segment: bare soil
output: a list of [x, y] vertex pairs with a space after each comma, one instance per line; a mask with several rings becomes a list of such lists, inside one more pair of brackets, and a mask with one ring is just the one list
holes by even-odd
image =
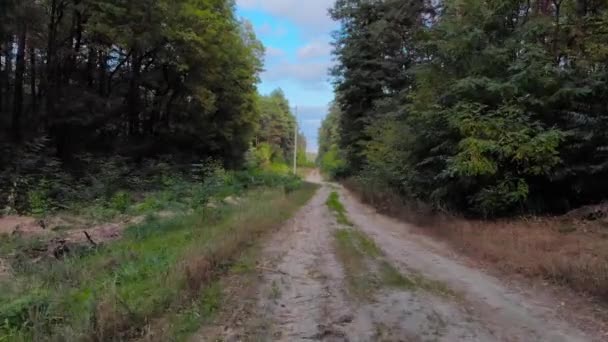
[[97, 242], [103, 242], [116, 240], [122, 236], [122, 231], [131, 223], [138, 223], [134, 220], [142, 220], [138, 217], [134, 218], [131, 222], [126, 222], [110, 223], [94, 225], [88, 224], [80, 219], [71, 217], [67, 220], [59, 216], [42, 219], [24, 216], [6, 216], [0, 218], [0, 235], [16, 235], [25, 238], [41, 237], [50, 239], [61, 238], [72, 243], [88, 243], [88, 239], [84, 233], [85, 230], [93, 240]]
[[[413, 232], [413, 227], [380, 214], [357, 200], [352, 194], [337, 185], [325, 183], [312, 200], [303, 209], [266, 243], [259, 268], [260, 273], [259, 286], [243, 300], [251, 301], [253, 297], [252, 311], [236, 313], [245, 316], [225, 322], [214, 337], [198, 335], [197, 340], [255, 341], [513, 341], [601, 341], [603, 337], [599, 331], [583, 331], [566, 319], [559, 301], [535, 290], [510, 287], [494, 277], [470, 265], [464, 260], [451, 253], [445, 245], [430, 238]], [[374, 298], [368, 301], [356, 299], [349, 293], [344, 268], [336, 256], [333, 242], [335, 230], [341, 228], [324, 203], [331, 191], [338, 191], [354, 226], [373, 239], [389, 262], [400, 272], [406, 276], [414, 274], [441, 284], [458, 294], [458, 298], [450, 298], [428, 290], [384, 287], [376, 289]], [[309, 180], [321, 182], [318, 172], [309, 174]], [[229, 326], [237, 320], [239, 326]]]
[[46, 233], [44, 229], [40, 226], [39, 220], [34, 219], [36, 218], [21, 216], [5, 216], [0, 218], [0, 235], [4, 234], [8, 235], [17, 234], [38, 235]]
[[[122, 222], [99, 224], [92, 224], [76, 217], [63, 217], [57, 216], [40, 219], [24, 216], [5, 216], [0, 218], [0, 235], [16, 236], [25, 239], [36, 239], [44, 242], [44, 247], [38, 247], [30, 253], [34, 262], [44, 258], [60, 258], [70, 251], [71, 247], [82, 246], [95, 246], [115, 241], [121, 238], [125, 229], [131, 224], [136, 224], [144, 220], [137, 217], [128, 222]], [[9, 262], [0, 258], [0, 277], [6, 277], [10, 275]]]

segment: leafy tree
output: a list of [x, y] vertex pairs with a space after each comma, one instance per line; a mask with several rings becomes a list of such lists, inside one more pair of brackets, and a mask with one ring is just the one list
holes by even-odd
[[258, 76], [262, 68], [263, 47], [254, 34], [250, 24], [238, 20], [235, 13], [235, 2], [231, 0], [63, 0], [17, 1], [10, 0], [0, 2], [0, 147], [11, 152], [0, 156], [0, 174], [11, 179], [18, 177], [23, 153], [32, 142], [45, 140], [45, 147], [36, 151], [49, 158], [57, 158], [63, 169], [77, 176], [87, 172], [86, 158], [125, 158], [132, 164], [169, 155], [174, 163], [187, 163], [211, 157], [219, 159], [227, 166], [237, 167], [241, 165], [255, 135], [260, 113], [256, 105]]
[[[291, 111], [289, 102], [282, 90], [278, 89], [266, 96], [258, 96], [258, 109], [260, 113], [260, 124], [256, 139], [256, 144], [265, 143], [270, 145], [273, 151], [272, 160], [276, 162], [290, 163], [293, 157], [294, 145], [294, 132], [296, 123], [295, 118]], [[303, 135], [300, 134], [298, 140], [298, 150], [305, 153], [306, 147], [306, 141]]]
[[604, 199], [608, 184], [606, 180], [606, 77], [606, 50], [605, 36], [606, 4], [581, 1], [504, 1], [450, 0], [440, 3], [438, 8], [424, 2], [365, 1], [337, 1], [331, 15], [342, 24], [335, 38], [335, 53], [339, 63], [334, 72], [338, 103], [344, 114], [339, 125], [340, 140], [351, 172], [388, 185], [406, 197], [423, 200], [434, 205], [486, 216], [506, 215], [524, 211], [542, 212], [567, 210], [575, 206]]
[[341, 112], [337, 105], [335, 103], [331, 104], [329, 113], [323, 121], [319, 131], [318, 141], [319, 147], [317, 158], [317, 163], [323, 171], [333, 178], [343, 176], [346, 169], [346, 162], [343, 156], [344, 152], [339, 148], [340, 136], [340, 122]]

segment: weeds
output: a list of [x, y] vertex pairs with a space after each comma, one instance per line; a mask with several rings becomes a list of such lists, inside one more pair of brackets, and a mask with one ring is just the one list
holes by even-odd
[[276, 280], [273, 280], [271, 286], [270, 294], [269, 295], [270, 299], [275, 299], [275, 300], [281, 297], [281, 290]]
[[116, 211], [120, 213], [125, 213], [131, 204], [131, 198], [130, 194], [125, 191], [119, 191], [112, 196], [108, 204], [109, 208]]
[[346, 215], [346, 210], [341, 202], [340, 202], [338, 193], [334, 191], [330, 195], [327, 200], [326, 203], [330, 210], [332, 210], [336, 216], [338, 223], [349, 226], [352, 226], [352, 224], [349, 220]]
[[18, 269], [10, 285], [0, 283], [0, 323], [0, 340], [67, 340], [96, 338], [104, 340], [121, 340], [142, 336], [155, 317], [167, 317], [167, 331], [175, 332], [175, 336], [184, 336], [203, 321], [200, 317], [210, 316], [222, 302], [214, 282], [220, 274], [229, 270], [242, 253], [265, 232], [283, 221], [310, 198], [316, 189], [313, 185], [303, 184], [299, 189], [288, 193], [281, 189], [260, 188], [242, 193], [243, 199], [238, 207], [226, 206], [216, 209], [198, 208], [191, 214], [186, 213], [167, 219], [149, 217], [144, 223], [127, 228], [123, 239], [84, 254], [68, 256], [62, 263], [43, 260], [24, 269]]
[[335, 241], [335, 246], [336, 253], [344, 268], [347, 282], [351, 293], [355, 298], [364, 299], [370, 299], [379, 285], [376, 277], [371, 268], [368, 256], [360, 248], [360, 246], [353, 237], [353, 229], [339, 229], [334, 233]]
[[204, 288], [201, 292], [200, 297], [192, 302], [191, 305], [184, 308], [169, 318], [170, 334], [172, 340], [179, 341], [186, 340], [190, 335], [198, 330], [201, 325], [211, 320], [220, 308], [223, 298], [223, 293], [219, 282], [215, 281]]
[[346, 228], [335, 231], [335, 237], [337, 254], [345, 269], [346, 277], [352, 294], [356, 297], [362, 299], [371, 299], [378, 288], [385, 287], [407, 290], [415, 290], [419, 289], [441, 297], [455, 298], [459, 296], [442, 282], [431, 280], [426, 278], [417, 272], [409, 271], [408, 275], [404, 275], [388, 261], [372, 240], [362, 232], [353, 228]]
[[43, 178], [37, 185], [37, 186], [28, 191], [28, 195], [27, 193], [29, 207], [32, 214], [38, 217], [42, 217], [47, 215], [53, 208], [52, 201], [50, 200], [49, 193], [51, 186], [50, 182]]
[[393, 265], [386, 261], [381, 261], [378, 266], [378, 270], [379, 276], [383, 283], [390, 287], [397, 288], [412, 290], [416, 288], [417, 286], [416, 282], [405, 276], [400, 273]]
[[331, 192], [326, 204], [334, 211], [338, 220], [342, 217], [351, 227], [337, 230], [334, 234], [337, 254], [345, 269], [346, 277], [352, 294], [356, 297], [362, 299], [371, 299], [378, 288], [383, 287], [411, 290], [421, 289], [442, 297], [453, 297], [457, 295], [443, 283], [427, 279], [418, 273], [412, 272], [406, 277], [387, 261], [381, 250], [373, 240], [359, 229], [354, 228], [346, 216], [346, 211], [339, 198], [337, 192]]

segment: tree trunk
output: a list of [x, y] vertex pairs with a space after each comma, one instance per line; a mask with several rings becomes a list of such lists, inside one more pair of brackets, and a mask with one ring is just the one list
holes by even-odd
[[30, 83], [31, 101], [32, 113], [36, 116], [38, 108], [37, 103], [37, 96], [36, 81], [37, 77], [36, 62], [36, 52], [34, 46], [30, 41], [30, 53], [29, 51], [30, 57]]
[[[4, 86], [4, 79], [5, 69], [2, 63], [0, 63], [0, 115], [3, 111], [3, 107], [4, 91], [5, 87]], [[0, 42], [0, 55], [1, 55], [4, 50], [4, 48], [1, 44], [3, 42]]]
[[23, 89], [25, 66], [25, 58], [27, 30], [27, 25], [23, 22], [19, 24], [18, 40], [16, 62], [14, 93], [13, 114], [12, 123], [13, 137], [15, 141], [21, 141], [21, 120], [23, 112]]
[[[61, 4], [58, 4], [57, 0], [51, 0], [49, 9], [50, 17], [48, 28], [47, 55], [43, 90], [44, 88], [46, 100], [45, 117], [44, 121], [46, 129], [50, 132], [52, 129], [52, 121], [55, 116], [55, 103], [57, 95], [57, 85], [55, 62], [55, 54], [57, 30], [58, 25], [63, 16], [62, 9], [59, 8]], [[59, 150], [57, 154], [62, 154]]]
[[5, 55], [5, 66], [3, 76], [1, 81], [4, 91], [4, 108], [8, 114], [10, 110], [11, 106], [10, 100], [11, 94], [11, 90], [10, 79], [12, 71], [12, 65], [13, 37], [8, 35], [4, 51]]
[[138, 131], [139, 120], [138, 120], [140, 108], [139, 97], [139, 88], [141, 65], [141, 61], [140, 57], [138, 53], [133, 53], [132, 60], [131, 78], [130, 82], [128, 100], [128, 127], [129, 125], [128, 134], [132, 136], [136, 135]]
[[95, 74], [95, 69], [97, 54], [95, 49], [91, 47], [88, 47], [87, 68], [87, 84], [90, 89], [93, 89], [94, 83]]
[[576, 10], [578, 17], [582, 17], [586, 15], [587, 14], [588, 6], [588, 1], [586, 0], [577, 0], [576, 3]]
[[108, 93], [106, 81], [106, 58], [104, 52], [100, 50], [98, 54], [98, 71], [99, 93], [101, 96], [105, 96]]

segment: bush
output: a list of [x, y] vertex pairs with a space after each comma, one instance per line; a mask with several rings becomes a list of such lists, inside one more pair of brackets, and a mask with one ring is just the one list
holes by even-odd
[[255, 165], [257, 167], [265, 167], [271, 164], [273, 154], [273, 150], [271, 145], [267, 143], [261, 143], [254, 149]]
[[38, 216], [43, 216], [47, 214], [51, 210], [51, 206], [47, 188], [43, 186], [30, 190], [28, 193], [29, 210], [33, 215]]
[[[11, 327], [30, 328], [32, 325], [31, 317], [40, 314], [40, 316], [44, 317], [44, 313], [49, 306], [49, 299], [47, 294], [37, 292], [33, 292], [7, 303], [0, 303], [0, 328], [0, 332]], [[9, 333], [12, 331], [6, 331]]]
[[320, 167], [322, 171], [328, 175], [331, 179], [340, 178], [347, 174], [347, 165], [344, 159], [340, 155], [338, 147], [335, 144], [331, 149], [324, 154], [323, 155], [320, 160]]
[[132, 200], [130, 194], [124, 191], [119, 191], [112, 196], [109, 202], [109, 208], [117, 211], [121, 213], [125, 213], [131, 204]]

